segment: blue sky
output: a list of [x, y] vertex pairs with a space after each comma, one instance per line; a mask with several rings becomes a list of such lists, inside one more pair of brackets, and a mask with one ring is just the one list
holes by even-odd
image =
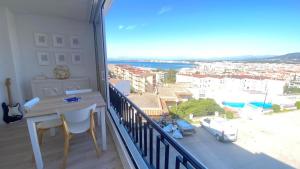
[[300, 52], [300, 0], [114, 0], [111, 8], [105, 19], [106, 21], [106, 31], [108, 58], [149, 59], [167, 59], [202, 58], [223, 57], [253, 55], [278, 55], [293, 52]]

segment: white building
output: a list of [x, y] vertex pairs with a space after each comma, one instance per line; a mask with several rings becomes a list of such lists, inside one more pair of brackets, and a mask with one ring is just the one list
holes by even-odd
[[223, 93], [245, 93], [260, 94], [265, 95], [266, 93], [269, 95], [279, 95], [283, 94], [283, 88], [286, 82], [282, 80], [277, 80], [269, 79], [265, 77], [260, 77], [240, 75], [230, 76], [206, 75], [202, 75], [196, 74], [190, 75], [176, 74], [176, 83], [190, 83], [190, 87], [188, 88], [193, 95], [195, 99], [211, 97], [212, 98]]

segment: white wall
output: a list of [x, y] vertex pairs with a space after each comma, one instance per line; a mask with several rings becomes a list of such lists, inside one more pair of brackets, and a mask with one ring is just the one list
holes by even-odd
[[[72, 77], [88, 76], [90, 80], [93, 89], [97, 89], [96, 80], [96, 72], [94, 48], [94, 38], [92, 25], [87, 22], [78, 21], [62, 18], [46, 16], [38, 16], [26, 14], [18, 14], [11, 12], [8, 8], [0, 6], [0, 102], [7, 102], [7, 96], [4, 84], [5, 79], [9, 76], [12, 80], [12, 88], [14, 101], [22, 103], [26, 100], [32, 97], [30, 82], [32, 78], [38, 75], [43, 74], [51, 78], [53, 77], [53, 69], [56, 66], [54, 52], [62, 52], [66, 53], [67, 59], [67, 63], [70, 69]], [[48, 34], [49, 46], [48, 48], [40, 48], [35, 46], [34, 39], [34, 33], [44, 33]], [[37, 51], [45, 51], [50, 53], [50, 66], [39, 66], [36, 54]], [[64, 35], [65, 39], [66, 47], [62, 48], [53, 48], [52, 34], [59, 34]], [[69, 41], [71, 35], [76, 35], [80, 37], [81, 49], [70, 49], [70, 39]], [[78, 65], [71, 64], [71, 52], [80, 52], [82, 55], [82, 64]], [[0, 108], [0, 124], [3, 123], [2, 118], [3, 115], [2, 108]]]
[[[23, 94], [25, 99], [28, 99], [32, 97], [30, 87], [30, 81], [34, 76], [38, 75], [43, 74], [49, 77], [53, 77], [53, 70], [56, 65], [54, 53], [57, 52], [63, 52], [67, 54], [67, 62], [71, 72], [71, 76], [75, 77], [82, 76], [88, 76], [92, 83], [94, 89], [96, 89], [96, 72], [94, 50], [94, 42], [92, 25], [85, 22], [81, 22], [62, 18], [58, 18], [45, 16], [23, 15], [16, 15], [16, 24], [20, 47], [21, 54], [18, 59], [19, 63], [19, 69], [17, 73], [20, 77], [20, 84], [22, 88]], [[48, 48], [40, 48], [35, 46], [34, 39], [34, 33], [40, 33], [46, 33], [48, 36], [49, 44], [50, 44]], [[37, 51], [45, 51], [50, 53], [50, 66], [39, 66], [36, 54]], [[54, 48], [52, 41], [52, 34], [59, 34], [64, 35], [65, 39], [66, 47], [62, 48]], [[69, 39], [71, 35], [77, 35], [80, 37], [81, 49], [71, 49]], [[78, 52], [82, 53], [83, 59], [83, 63], [79, 65], [75, 65], [71, 63], [71, 52]]]
[[[0, 103], [5, 102], [7, 103], [8, 99], [7, 100], [7, 95], [6, 88], [4, 84], [5, 83], [5, 79], [9, 77], [11, 80], [12, 86], [11, 84], [13, 98], [17, 100], [21, 99], [17, 80], [17, 78], [15, 70], [15, 65], [14, 61], [17, 54], [18, 53], [13, 50], [17, 49], [17, 42], [15, 28], [13, 23], [14, 21], [14, 17], [12, 13], [6, 8], [4, 7], [0, 7]], [[4, 123], [3, 122], [2, 119], [3, 115], [2, 108], [0, 108], [0, 119], [1, 117], [0, 124]]]

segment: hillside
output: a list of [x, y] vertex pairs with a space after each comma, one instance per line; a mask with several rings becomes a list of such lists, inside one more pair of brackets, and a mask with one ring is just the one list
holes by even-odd
[[269, 58], [262, 59], [262, 61], [273, 62], [277, 62], [292, 63], [300, 63], [300, 53], [291, 53], [287, 54], [278, 56], [269, 57]]

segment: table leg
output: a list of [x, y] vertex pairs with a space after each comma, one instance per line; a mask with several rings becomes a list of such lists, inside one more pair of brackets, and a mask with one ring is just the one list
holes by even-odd
[[36, 128], [36, 126], [34, 120], [31, 118], [27, 118], [27, 124], [29, 132], [31, 142], [34, 155], [36, 167], [38, 169], [43, 169], [43, 164], [40, 148], [38, 141], [37, 133]]
[[107, 146], [106, 133], [106, 126], [105, 117], [106, 111], [106, 107], [102, 107], [101, 107], [99, 112], [98, 110], [98, 125], [100, 129], [101, 133], [101, 136], [102, 150], [107, 150]]

